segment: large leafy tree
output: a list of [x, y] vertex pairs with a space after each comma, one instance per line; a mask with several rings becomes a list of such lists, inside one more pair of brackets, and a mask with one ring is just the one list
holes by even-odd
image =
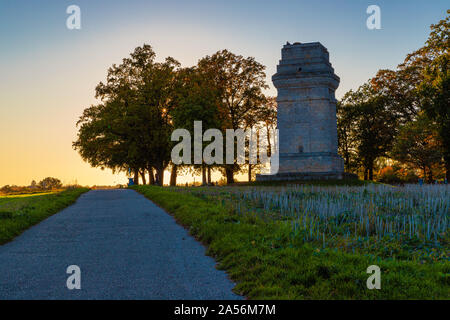
[[396, 113], [392, 112], [390, 103], [388, 98], [378, 93], [369, 82], [360, 87], [357, 91], [351, 91], [346, 94], [340, 103], [338, 110], [338, 116], [340, 124], [345, 126], [340, 128], [339, 141], [341, 151], [344, 151], [344, 158], [346, 161], [346, 167], [350, 166], [350, 157], [352, 152], [354, 152], [356, 162], [364, 168], [364, 179], [373, 180], [373, 175], [375, 160], [379, 157], [384, 156], [390, 149], [395, 135], [397, 131], [398, 119]]
[[[177, 92], [177, 108], [172, 109], [173, 124], [175, 129], [180, 128], [190, 131], [191, 137], [194, 137], [194, 121], [201, 121], [203, 132], [212, 128], [221, 128], [223, 119], [221, 119], [219, 110], [220, 102], [220, 91], [212, 80], [212, 76], [205, 74], [205, 70], [200, 70], [196, 67], [182, 69], [179, 74], [180, 80]], [[211, 171], [215, 166], [204, 163], [198, 164], [194, 164], [194, 156], [193, 143], [191, 143], [191, 165], [184, 165], [174, 166], [175, 170], [181, 169], [188, 173], [202, 173], [202, 184], [211, 183]], [[177, 184], [173, 180], [172, 185]], [[205, 174], [208, 173], [208, 178]]]
[[[259, 107], [253, 109], [244, 116], [243, 129], [246, 130], [251, 128], [256, 129], [252, 131], [256, 134], [256, 138], [259, 142], [265, 136], [266, 140], [267, 154], [270, 157], [273, 150], [272, 141], [275, 137], [270, 136], [272, 131], [277, 127], [277, 106], [276, 97], [269, 97], [271, 96], [265, 98]], [[250, 163], [250, 154], [249, 145], [247, 145], [247, 149], [246, 156], [248, 160], [247, 172], [248, 176], [248, 181], [252, 181], [255, 171], [259, 169], [264, 165], [268, 165], [261, 162], [254, 164]], [[265, 147], [258, 145], [258, 155], [259, 153], [259, 148]]]
[[345, 172], [353, 172], [357, 171], [359, 165], [357, 161], [356, 138], [353, 134], [354, 132], [354, 126], [356, 122], [356, 117], [357, 111], [353, 104], [346, 102], [353, 93], [353, 91], [349, 91], [344, 97], [343, 100], [338, 102], [336, 107], [337, 113], [337, 122], [338, 144], [338, 149], [344, 160]]
[[114, 172], [124, 170], [129, 167], [134, 169], [134, 162], [129, 152], [128, 136], [126, 133], [126, 128], [124, 121], [120, 121], [119, 114], [126, 112], [120, 108], [125, 105], [113, 100], [104, 103], [92, 106], [84, 110], [82, 115], [76, 125], [80, 126], [78, 134], [78, 138], [73, 144], [74, 148], [79, 151], [82, 158], [94, 167], [109, 168]]
[[440, 57], [434, 61], [430, 69], [427, 68], [425, 75], [425, 80], [419, 88], [423, 107], [427, 115], [437, 123], [439, 136], [442, 143], [443, 153], [443, 157], [445, 162], [446, 172], [446, 178], [450, 181], [450, 72], [448, 67], [449, 63], [449, 55]]
[[[234, 54], [226, 49], [215, 53], [200, 60], [197, 67], [202, 74], [209, 77], [218, 91], [220, 99], [218, 107], [219, 117], [221, 120], [221, 130], [245, 128], [245, 120], [251, 114], [261, 109], [266, 100], [263, 91], [267, 86], [265, 79], [265, 66], [258, 62], [252, 57], [243, 58], [243, 56]], [[235, 164], [223, 165], [222, 169], [226, 176], [227, 183], [234, 183], [234, 173], [242, 169], [236, 162]]]
[[436, 165], [440, 163], [442, 158], [440, 142], [438, 138], [438, 134], [436, 129], [436, 125], [423, 114], [420, 114], [416, 120], [412, 121], [401, 127], [400, 132], [395, 142], [392, 150], [390, 154], [395, 159], [407, 164], [415, 169], [421, 169], [428, 182], [433, 180], [432, 168]]
[[418, 91], [417, 87], [423, 79], [420, 67], [402, 64], [396, 71], [383, 69], [378, 71], [375, 77], [370, 80], [370, 84], [375, 92], [386, 99], [390, 105], [389, 109], [401, 124], [405, 124], [415, 118], [421, 109], [417, 91]]
[[[423, 68], [423, 81], [418, 87], [419, 96], [423, 109], [426, 113], [437, 125], [437, 130], [442, 144], [443, 154], [446, 170], [446, 178], [450, 181], [450, 71], [449, 67], [450, 61], [450, 56], [449, 52], [450, 44], [450, 14], [445, 19], [436, 24], [431, 26], [431, 32], [425, 46], [419, 50], [414, 54], [429, 59], [429, 63]], [[446, 11], [449, 14], [450, 10]]]
[[62, 183], [59, 179], [51, 177], [48, 177], [39, 182], [39, 187], [43, 189], [57, 189], [62, 187]]
[[169, 57], [162, 63], [155, 62], [155, 54], [149, 44], [139, 47], [119, 65], [113, 65], [108, 71], [106, 82], [100, 82], [96, 89], [96, 98], [100, 99], [102, 103], [92, 106], [84, 111], [77, 124], [79, 128], [78, 138], [73, 144], [74, 148], [78, 150], [83, 159], [95, 167], [109, 168], [120, 171], [131, 169], [134, 173], [137, 181], [139, 172], [143, 172], [147, 169], [152, 173], [154, 168], [156, 172], [155, 182], [159, 185], [163, 185], [163, 173], [170, 161], [170, 152], [171, 148], [170, 135], [172, 128], [170, 113], [171, 109], [175, 108], [176, 101], [175, 96], [178, 81], [177, 72], [179, 65], [177, 61]]

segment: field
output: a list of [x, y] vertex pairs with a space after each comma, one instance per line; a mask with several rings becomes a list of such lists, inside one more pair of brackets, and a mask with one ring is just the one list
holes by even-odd
[[[224, 269], [237, 284], [235, 291], [252, 299], [428, 299], [450, 298], [449, 223], [450, 187], [446, 185], [409, 185], [402, 187], [373, 184], [355, 186], [335, 185], [292, 185], [180, 188], [164, 188], [141, 186], [133, 187], [173, 214], [178, 221], [190, 229], [191, 233], [208, 246], [208, 253], [219, 261], [219, 267]], [[366, 282], [369, 275], [366, 271], [369, 265], [378, 265], [381, 269], [381, 290], [367, 290]]]
[[44, 219], [73, 203], [80, 195], [89, 190], [84, 188], [70, 189], [64, 191], [29, 194], [20, 195], [0, 196], [0, 245], [5, 243], [17, 236], [30, 227], [38, 223]]

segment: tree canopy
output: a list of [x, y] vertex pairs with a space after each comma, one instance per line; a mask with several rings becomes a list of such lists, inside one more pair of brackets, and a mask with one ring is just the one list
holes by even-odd
[[[95, 167], [108, 168], [114, 171], [133, 172], [136, 184], [141, 173], [145, 184], [145, 171], [150, 174], [149, 182], [163, 185], [164, 170], [171, 166], [172, 170], [170, 184], [176, 184], [178, 165], [171, 163], [171, 151], [174, 144], [171, 140], [171, 134], [175, 128], [183, 128], [193, 133], [193, 121], [202, 121], [203, 131], [213, 127], [222, 130], [243, 128], [249, 125], [249, 118], [254, 122], [263, 121], [273, 121], [273, 115], [263, 112], [268, 105], [263, 90], [267, 88], [265, 80], [264, 66], [251, 57], [245, 58], [225, 50], [220, 51], [199, 61], [198, 65], [190, 68], [182, 68], [176, 60], [170, 57], [161, 62], [155, 62], [156, 55], [149, 44], [137, 48], [119, 65], [114, 65], [109, 68], [105, 82], [100, 82], [96, 88], [96, 96], [101, 102], [85, 109], [77, 124], [79, 129], [77, 140], [73, 142], [73, 147], [79, 152], [83, 159]], [[205, 172], [207, 168], [210, 177], [212, 168], [218, 168], [225, 171], [229, 184], [234, 181], [233, 174], [242, 169], [239, 164], [214, 166], [203, 163], [199, 165], [180, 166], [184, 170], [202, 170], [205, 184]]]
[[96, 89], [96, 97], [103, 102], [86, 109], [77, 124], [79, 128], [78, 138], [73, 144], [74, 148], [78, 150], [83, 159], [95, 167], [109, 168], [115, 171], [133, 170], [136, 180], [139, 172], [148, 169], [153, 173], [153, 167], [156, 172], [155, 181], [158, 185], [163, 185], [163, 172], [170, 162], [171, 146], [170, 136], [172, 129], [171, 110], [175, 108], [177, 84], [179, 80], [177, 71], [181, 65], [171, 57], [166, 58], [164, 62], [155, 62], [155, 54], [149, 44], [135, 49], [135, 51], [119, 65], [113, 65], [108, 71], [106, 83], [100, 82]]

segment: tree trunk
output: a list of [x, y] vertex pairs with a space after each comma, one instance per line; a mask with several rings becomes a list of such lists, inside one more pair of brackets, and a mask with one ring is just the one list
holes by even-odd
[[211, 185], [212, 180], [211, 175], [211, 167], [208, 166], [207, 171], [207, 177], [208, 175], [207, 179], [208, 185]]
[[225, 169], [226, 175], [227, 184], [231, 184], [234, 183], [234, 175], [233, 171], [231, 167], [227, 166]]
[[154, 185], [155, 183], [155, 179], [153, 169], [154, 168], [150, 167], [148, 168], [149, 176], [149, 183], [150, 185]]
[[252, 180], [252, 164], [249, 163], [248, 166], [248, 181], [251, 182]]
[[349, 162], [350, 164], [349, 153], [347, 152], [345, 152], [345, 168], [347, 172], [350, 172], [350, 167]]
[[160, 181], [160, 177], [157, 168], [155, 171], [155, 185], [159, 186], [161, 185]]
[[366, 168], [364, 168], [364, 179], [365, 181], [368, 180], [368, 175], [367, 172], [368, 174], [368, 169]]
[[450, 158], [444, 157], [445, 166], [446, 172], [446, 176], [447, 182], [450, 182]]
[[139, 173], [141, 173], [141, 176], [143, 185], [146, 185], [146, 183], [145, 170], [143, 170]]
[[202, 185], [206, 185], [207, 184], [206, 173], [206, 168], [204, 164], [203, 164], [201, 169], [202, 171]]
[[135, 185], [139, 185], [139, 171], [138, 169], [134, 169], [134, 176], [133, 181]]
[[373, 167], [372, 165], [369, 169], [369, 180], [373, 181]]
[[156, 174], [155, 181], [156, 185], [161, 186], [165, 185], [164, 184], [164, 170], [161, 166], [160, 168], [156, 168]]
[[170, 179], [170, 186], [176, 186], [177, 174], [177, 165], [172, 165], [172, 167]]
[[427, 183], [433, 183], [433, 175], [431, 167], [429, 167], [428, 170]]
[[270, 158], [272, 154], [271, 141], [270, 132], [269, 128], [270, 129], [268, 125], [266, 125], [267, 135], [267, 140], [268, 146], [267, 144], [268, 150], [267, 154]]

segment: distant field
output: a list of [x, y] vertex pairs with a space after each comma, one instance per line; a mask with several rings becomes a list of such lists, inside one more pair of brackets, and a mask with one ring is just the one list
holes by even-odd
[[13, 190], [8, 193], [3, 193], [5, 192], [0, 191], [0, 199], [6, 197], [26, 196], [33, 195], [40, 195], [54, 193], [63, 191], [66, 189], [58, 189], [48, 190], [35, 189], [23, 188], [23, 190]]
[[[208, 246], [208, 250], [237, 283], [236, 292], [253, 299], [419, 299], [450, 298], [449, 226], [450, 196], [450, 185], [434, 185], [395, 187], [378, 184], [344, 186], [327, 184], [318, 185], [286, 185], [182, 188], [162, 188], [146, 186], [133, 187], [169, 211], [196, 236]], [[378, 265], [382, 272], [382, 290], [368, 290], [366, 286], [367, 275], [366, 270], [369, 265]]]
[[19, 194], [0, 194], [0, 203], [8, 201], [8, 199], [17, 198], [26, 198], [35, 196], [39, 196], [57, 193], [62, 191], [64, 190], [54, 190], [56, 191], [40, 192], [27, 193]]
[[33, 225], [38, 223], [51, 215], [56, 213], [74, 202], [80, 195], [89, 190], [84, 188], [72, 189], [63, 191], [18, 195], [4, 196], [0, 196], [0, 244], [6, 243]]

